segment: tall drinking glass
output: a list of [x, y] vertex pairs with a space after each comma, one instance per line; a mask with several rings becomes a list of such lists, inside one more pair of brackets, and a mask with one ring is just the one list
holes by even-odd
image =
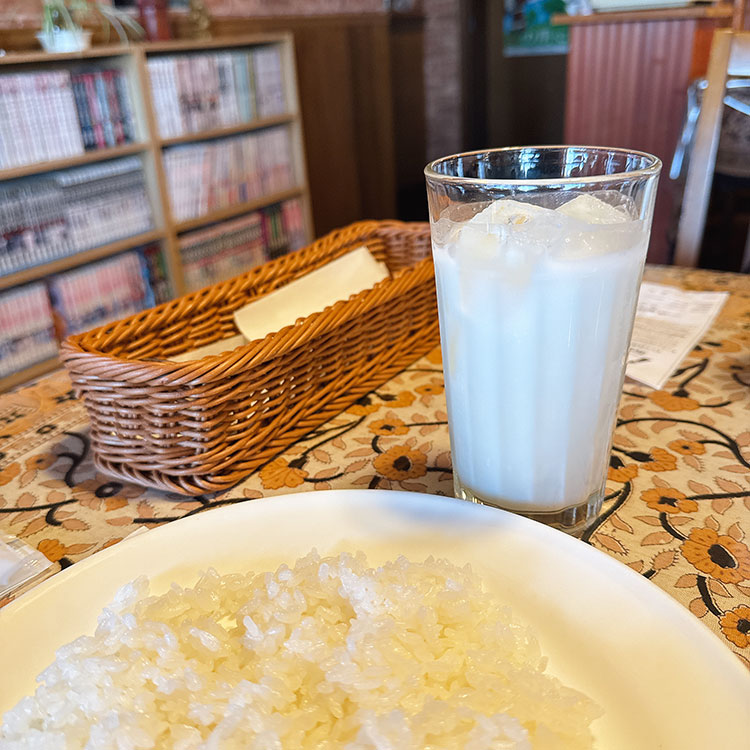
[[425, 168], [429, 206], [456, 497], [512, 510], [577, 535], [593, 521], [601, 509], [614, 424], [649, 237], [661, 161], [648, 154], [611, 148], [553, 146], [501, 149], [453, 155], [434, 161]]

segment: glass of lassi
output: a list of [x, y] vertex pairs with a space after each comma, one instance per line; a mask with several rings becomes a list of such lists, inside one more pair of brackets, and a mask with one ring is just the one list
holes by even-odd
[[649, 237], [661, 161], [650, 154], [612, 148], [554, 146], [509, 148], [458, 154], [434, 161], [425, 168], [430, 215], [455, 491], [456, 496], [513, 511], [579, 535], [601, 511], [614, 424]]

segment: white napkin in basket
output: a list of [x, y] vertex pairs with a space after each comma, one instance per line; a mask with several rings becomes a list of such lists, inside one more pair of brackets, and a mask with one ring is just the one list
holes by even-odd
[[337, 259], [242, 307], [234, 313], [235, 325], [241, 333], [172, 357], [172, 361], [183, 362], [192, 361], [230, 351], [246, 342], [263, 338], [267, 335], [314, 313], [323, 311], [326, 307], [372, 287], [390, 275], [384, 263], [377, 261], [365, 246], [361, 246]]
[[364, 245], [266, 295], [237, 310], [234, 315], [235, 325], [248, 341], [260, 339], [271, 333], [293, 324], [299, 319], [324, 310], [328, 306], [370, 288], [390, 275], [384, 263], [377, 261]]

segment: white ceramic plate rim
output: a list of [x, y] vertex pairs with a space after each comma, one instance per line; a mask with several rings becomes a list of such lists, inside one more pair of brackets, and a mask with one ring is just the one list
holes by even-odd
[[[469, 560], [491, 586], [505, 591], [515, 611], [533, 624], [550, 659], [552, 672], [601, 701], [608, 713], [594, 726], [600, 748], [696, 748], [731, 746], [743, 736], [750, 721], [750, 675], [731, 652], [707, 627], [659, 588], [618, 561], [576, 539], [516, 515], [455, 499], [414, 493], [367, 490], [332, 490], [282, 495], [226, 506], [167, 524], [102, 551], [57, 574], [0, 611], [0, 665], [16, 679], [0, 680], [0, 711], [4, 711], [33, 686], [31, 680], [53, 657], [54, 648], [92, 629], [97, 614], [121, 585], [142, 574], [151, 574], [156, 591], [173, 581], [192, 582], [197, 572], [214, 563], [221, 573], [260, 563], [292, 562], [315, 546], [322, 554], [361, 547], [375, 563], [402, 552], [415, 561], [431, 553], [462, 563]], [[641, 729], [630, 726], [637, 711]]]

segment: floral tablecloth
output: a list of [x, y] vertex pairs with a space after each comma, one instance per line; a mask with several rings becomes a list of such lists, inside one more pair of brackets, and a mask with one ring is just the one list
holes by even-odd
[[[703, 621], [750, 667], [750, 348], [750, 276], [662, 267], [649, 267], [645, 278], [690, 289], [727, 290], [732, 293], [713, 328], [673, 375], [663, 390], [656, 391], [626, 380], [614, 441], [604, 511], [584, 539], [653, 581]], [[25, 540], [62, 568], [118, 542], [138, 528], [149, 528], [218, 506], [296, 491], [341, 488], [378, 488], [452, 495], [451, 465], [440, 354], [436, 349], [224, 494], [187, 498], [113, 481], [95, 470], [89, 452], [86, 411], [73, 395], [67, 375], [60, 371], [23, 390], [0, 396], [0, 529]]]

